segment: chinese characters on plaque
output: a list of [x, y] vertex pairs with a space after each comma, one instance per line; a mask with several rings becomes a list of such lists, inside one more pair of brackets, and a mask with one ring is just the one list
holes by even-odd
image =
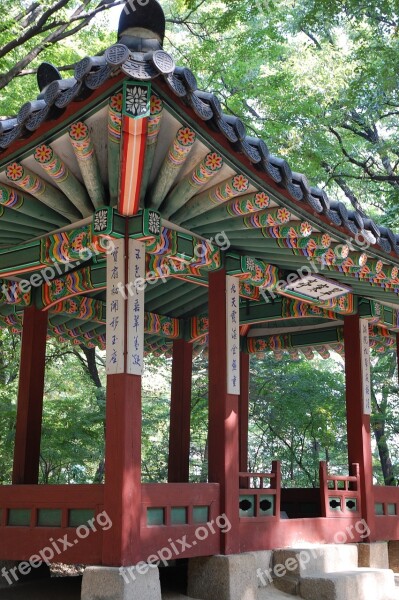
[[107, 281], [106, 314], [106, 330], [107, 350], [106, 354], [107, 374], [116, 374], [124, 372], [124, 349], [125, 327], [125, 301], [121, 291], [124, 292], [125, 284], [124, 255], [124, 250], [125, 244], [124, 239], [115, 239], [112, 252], [107, 256]]
[[227, 341], [227, 392], [230, 394], [240, 394], [240, 344], [239, 321], [239, 282], [235, 277], [226, 276], [226, 317], [227, 325], [226, 329]]
[[128, 243], [128, 282], [125, 281], [125, 239], [114, 239], [114, 250], [107, 256], [107, 319], [106, 330], [107, 350], [106, 354], [107, 374], [117, 374], [125, 372], [125, 355], [126, 357], [126, 372], [130, 374], [141, 375], [143, 368], [144, 344], [144, 299], [145, 277], [145, 247], [143, 243], [130, 239]]
[[127, 372], [136, 375], [142, 375], [143, 368], [144, 346], [144, 301], [145, 261], [145, 247], [144, 243], [131, 239], [129, 241], [129, 258], [128, 277], [129, 281], [134, 283], [130, 286], [131, 292], [128, 297], [127, 316]]
[[360, 330], [361, 352], [362, 386], [363, 384], [363, 413], [367, 415], [371, 415], [371, 388], [370, 365], [369, 329], [369, 325], [367, 319], [360, 319]]

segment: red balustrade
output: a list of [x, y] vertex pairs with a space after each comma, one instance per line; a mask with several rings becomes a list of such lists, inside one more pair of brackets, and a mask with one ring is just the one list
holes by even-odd
[[334, 517], [338, 518], [347, 517], [351, 515], [361, 515], [360, 476], [358, 464], [352, 464], [350, 468], [350, 474], [347, 476], [328, 474], [326, 462], [322, 461], [320, 464], [320, 480], [321, 508], [323, 517]]
[[273, 518], [280, 519], [281, 485], [280, 461], [273, 461], [272, 466], [272, 471], [269, 473], [258, 473], [240, 472], [240, 499], [239, 506], [241, 519], [261, 520]]

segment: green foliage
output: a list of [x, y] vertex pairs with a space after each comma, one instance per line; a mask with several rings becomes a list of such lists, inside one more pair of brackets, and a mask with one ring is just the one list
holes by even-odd
[[217, 93], [222, 98], [225, 109], [241, 117], [255, 133], [263, 137], [273, 152], [287, 158], [294, 170], [305, 173], [312, 184], [324, 186], [332, 196], [365, 209], [370, 215], [377, 210], [390, 226], [398, 225], [396, 207], [399, 201], [398, 122], [399, 108], [398, 85], [399, 59], [397, 1], [376, 2], [308, 0], [274, 2], [258, 0], [219, 2], [188, 2], [169, 2], [169, 8], [174, 29], [169, 37], [174, 53], [180, 52], [182, 62], [189, 65], [200, 80], [200, 86]]
[[295, 362], [287, 360], [277, 361], [268, 354], [264, 360], [251, 359], [250, 421], [249, 442], [249, 472], [270, 472], [271, 460], [281, 460], [282, 482], [285, 487], [316, 487], [318, 483], [319, 460], [330, 460], [331, 468], [339, 472], [347, 472], [346, 429], [344, 379], [342, 366], [333, 361], [303, 360]]
[[82, 362], [68, 345], [49, 342], [47, 348], [47, 362], [44, 401], [40, 466], [41, 470], [41, 483], [81, 483], [93, 481], [104, 452], [104, 430], [105, 400], [103, 391], [96, 388]]

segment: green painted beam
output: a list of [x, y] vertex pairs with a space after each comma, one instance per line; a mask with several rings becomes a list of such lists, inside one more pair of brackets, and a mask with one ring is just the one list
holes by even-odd
[[69, 223], [69, 220], [63, 217], [58, 213], [41, 202], [38, 202], [34, 197], [17, 190], [0, 182], [0, 204], [3, 206], [13, 210], [18, 214], [25, 215], [40, 220], [47, 226], [53, 226], [49, 229], [55, 229]]
[[202, 188], [220, 171], [223, 165], [223, 159], [221, 155], [215, 152], [211, 151], [200, 161], [197, 164], [192, 171], [181, 180], [173, 189], [162, 203], [161, 210], [163, 217], [167, 219], [181, 208], [194, 196], [199, 193]]
[[78, 121], [71, 125], [69, 132], [69, 138], [79, 165], [80, 170], [84, 181], [87, 192], [89, 195], [94, 208], [97, 209], [109, 203], [102, 178], [100, 168], [97, 159], [94, 146], [91, 139], [88, 125], [82, 121]]
[[51, 185], [32, 171], [21, 164], [15, 162], [7, 165], [5, 173], [7, 178], [12, 185], [16, 185], [25, 192], [27, 192], [54, 211], [55, 211], [70, 222], [73, 222], [81, 218], [81, 214], [63, 193], [58, 189]]
[[175, 137], [156, 176], [155, 180], [148, 193], [147, 198], [147, 207], [154, 209], [158, 209], [172, 186], [176, 178], [183, 167], [194, 145], [196, 138], [195, 131], [187, 127], [181, 127], [177, 132]]
[[35, 149], [34, 158], [38, 164], [52, 180], [57, 187], [62, 191], [76, 209], [80, 212], [81, 216], [85, 218], [92, 214], [93, 208], [89, 197], [85, 188], [69, 169], [65, 163], [54, 151], [51, 147], [45, 144], [42, 144]]

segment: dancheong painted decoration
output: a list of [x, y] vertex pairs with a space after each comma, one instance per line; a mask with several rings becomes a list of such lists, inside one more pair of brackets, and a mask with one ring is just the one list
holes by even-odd
[[[341, 521], [347, 526], [367, 517], [371, 539], [399, 539], [399, 496], [373, 486], [370, 450], [370, 349], [381, 354], [395, 347], [399, 330], [399, 235], [331, 198], [267, 149], [267, 141], [248, 135], [241, 119], [223, 112], [218, 96], [198, 88], [195, 75], [162, 48], [166, 20], [158, 1], [128, 2], [122, 12], [117, 41], [100, 55], [77, 62], [73, 77], [64, 80], [52, 65], [40, 65], [38, 99], [22, 105], [17, 116], [0, 122], [0, 326], [23, 336], [13, 486], [0, 486], [0, 559], [25, 560], [51, 536], [60, 537], [85, 514], [90, 516], [105, 507], [113, 522], [112, 530], [97, 533], [65, 552], [65, 562], [120, 566], [138, 563], [166, 543], [225, 512], [232, 529], [182, 553], [183, 558], [216, 554], [232, 554], [292, 544], [300, 539], [332, 541]], [[282, 500], [294, 507], [293, 496], [281, 489], [278, 462], [260, 479], [266, 488], [253, 488], [246, 458], [247, 446], [249, 355], [296, 360], [340, 356], [346, 361], [350, 475], [338, 481], [322, 465], [320, 489], [310, 492], [318, 507], [315, 515], [299, 514], [293, 519], [281, 519]], [[105, 350], [107, 370], [106, 484], [90, 486], [37, 486], [41, 399], [43, 390], [46, 338]], [[141, 373], [147, 353], [173, 358], [169, 470], [169, 484], [140, 484]], [[191, 358], [201, 352], [209, 357], [209, 483], [189, 484]]]

